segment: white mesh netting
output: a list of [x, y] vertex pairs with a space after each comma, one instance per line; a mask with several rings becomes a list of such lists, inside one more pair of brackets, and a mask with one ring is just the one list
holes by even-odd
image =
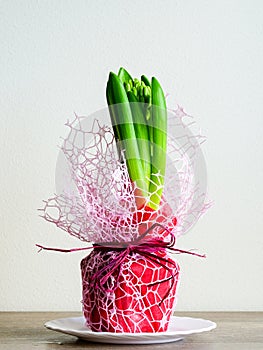
[[[120, 253], [112, 251], [95, 250], [88, 256], [82, 260], [81, 264], [83, 283], [83, 309], [87, 324], [93, 331], [120, 332], [159, 332], [166, 331], [168, 326], [169, 321], [175, 306], [175, 301], [176, 291], [179, 275], [179, 266], [175, 261], [169, 258], [167, 254], [163, 251], [156, 252], [154, 258], [136, 253], [126, 256], [120, 266], [109, 277], [105, 279], [110, 268], [112, 270], [111, 261]], [[106, 269], [103, 274], [104, 278], [100, 275], [96, 276], [102, 269]], [[159, 255], [162, 259], [166, 259], [165, 266], [163, 261], [158, 261]]]

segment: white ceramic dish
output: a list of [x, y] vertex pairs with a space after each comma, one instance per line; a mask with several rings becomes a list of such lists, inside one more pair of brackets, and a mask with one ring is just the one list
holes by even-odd
[[172, 316], [169, 327], [168, 332], [150, 333], [120, 333], [98, 332], [93, 332], [86, 326], [84, 317], [65, 318], [49, 321], [45, 323], [45, 328], [75, 336], [84, 340], [93, 342], [117, 344], [150, 344], [174, 342], [180, 340], [188, 335], [209, 331], [216, 328], [216, 323], [209, 320], [186, 317], [180, 317]]

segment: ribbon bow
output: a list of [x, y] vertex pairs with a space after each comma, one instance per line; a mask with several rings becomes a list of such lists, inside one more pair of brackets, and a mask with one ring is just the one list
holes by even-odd
[[[112, 251], [119, 252], [116, 256], [110, 260], [111, 261], [92, 276], [92, 286], [95, 288], [99, 288], [107, 292], [114, 292], [118, 286], [118, 282], [120, 267], [128, 256], [136, 253], [161, 266], [170, 273], [170, 277], [162, 281], [153, 282], [149, 286], [165, 282], [176, 277], [177, 269], [175, 274], [172, 269], [168, 264], [178, 267], [177, 266], [176, 262], [156, 254], [158, 251], [167, 249], [172, 252], [179, 254], [184, 253], [204, 258], [207, 256], [190, 251], [183, 250], [175, 248], [174, 247], [176, 239], [174, 234], [168, 229], [159, 223], [155, 223], [141, 236], [132, 241], [123, 243], [116, 242], [104, 243], [97, 243], [90, 247], [66, 249], [44, 247], [38, 244], [35, 245], [41, 249], [54, 251], [65, 252], [63, 253], [94, 249], [95, 250], [108, 252]], [[148, 234], [157, 226], [168, 232], [170, 237], [170, 241], [164, 241], [160, 239], [147, 237]], [[111, 276], [112, 276], [117, 272], [116, 282], [113, 288], [109, 289], [104, 287]], [[173, 284], [173, 283], [164, 297], [160, 304], [168, 296]]]

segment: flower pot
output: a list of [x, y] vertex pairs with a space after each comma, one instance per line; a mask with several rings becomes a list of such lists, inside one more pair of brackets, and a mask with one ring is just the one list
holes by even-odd
[[81, 267], [83, 286], [83, 310], [87, 325], [92, 331], [101, 332], [128, 332], [132, 333], [147, 332], [162, 332], [167, 330], [170, 318], [173, 312], [175, 305], [179, 274], [179, 266], [175, 261], [170, 258], [165, 249], [158, 250], [153, 254], [140, 254], [135, 250], [124, 255], [121, 263], [117, 263], [120, 251], [107, 249], [94, 249], [87, 257], [82, 260]]

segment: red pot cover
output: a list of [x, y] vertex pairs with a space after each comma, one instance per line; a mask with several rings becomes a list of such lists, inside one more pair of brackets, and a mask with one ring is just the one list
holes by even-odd
[[[167, 330], [168, 324], [174, 308], [179, 275], [179, 266], [174, 260], [170, 259], [165, 250], [161, 250], [154, 253], [154, 257], [141, 255], [139, 253], [133, 252], [125, 256], [124, 261], [113, 271], [111, 264], [112, 259], [116, 258], [119, 252], [106, 250], [95, 249], [85, 258], [81, 261], [81, 266], [83, 285], [83, 309], [87, 324], [93, 331], [120, 332], [161, 332]], [[102, 268], [106, 271], [97, 278], [96, 277]], [[157, 260], [159, 256], [162, 260]], [[105, 280], [102, 278], [106, 276]]]

